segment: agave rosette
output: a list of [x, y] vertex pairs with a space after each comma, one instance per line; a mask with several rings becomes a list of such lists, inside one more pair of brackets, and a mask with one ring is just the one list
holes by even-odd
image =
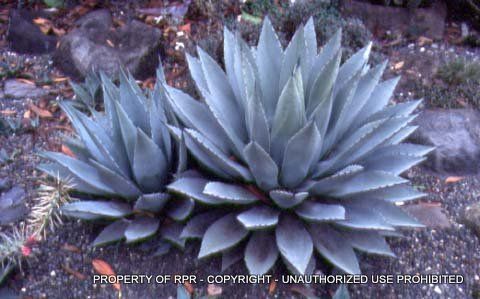
[[[159, 228], [161, 218], [154, 216], [161, 211], [175, 220], [181, 221], [187, 218], [195, 205], [192, 199], [177, 199], [174, 204], [169, 203], [170, 195], [165, 192], [166, 184], [170, 182], [175, 166], [180, 170], [185, 164], [185, 156], [174, 153], [174, 147], [181, 145], [172, 139], [168, 131], [167, 122], [175, 120], [168, 106], [163, 89], [164, 79], [163, 71], [160, 67], [157, 73], [158, 80], [154, 90], [144, 94], [131, 75], [121, 72], [118, 86], [105, 76], [101, 75], [101, 84], [105, 112], [99, 112], [90, 107], [90, 116], [75, 108], [72, 102], [62, 102], [61, 106], [69, 118], [77, 136], [64, 138], [64, 143], [70, 150], [73, 156], [57, 152], [44, 152], [40, 155], [54, 162], [40, 165], [38, 168], [50, 175], [69, 182], [82, 200], [75, 201], [62, 206], [62, 211], [65, 215], [88, 220], [96, 220], [100, 219], [115, 220], [103, 230], [95, 240], [93, 245], [101, 245], [122, 239], [131, 242], [138, 241], [154, 234]], [[182, 246], [183, 242], [176, 237], [181, 230], [181, 225], [174, 224], [161, 228], [164, 237]], [[92, 97], [77, 86], [77, 96], [85, 103], [91, 103], [82, 97]]]
[[422, 161], [431, 148], [419, 145], [400, 143], [416, 128], [409, 124], [414, 117], [412, 113], [421, 101], [416, 101], [387, 106], [399, 78], [380, 81], [387, 62], [371, 68], [367, 63], [371, 45], [366, 46], [341, 65], [341, 32], [336, 33], [317, 55], [317, 44], [312, 18], [296, 32], [284, 51], [270, 22], [265, 19], [257, 47], [250, 47], [236, 34], [224, 29], [224, 54], [225, 72], [203, 49], [198, 49], [198, 58], [187, 55], [190, 72], [203, 99], [198, 102], [180, 90], [166, 86], [166, 93], [174, 112], [184, 128], [170, 127], [174, 135], [184, 139], [189, 152], [206, 172], [202, 175], [182, 176], [168, 186], [169, 191], [194, 199], [202, 204], [215, 206], [212, 210], [196, 215], [190, 219], [182, 233], [182, 238], [201, 238], [200, 259], [220, 252], [224, 269], [243, 257], [250, 274], [265, 274], [280, 257], [293, 273], [309, 273], [314, 268], [316, 252], [346, 273], [359, 273], [360, 269], [354, 249], [371, 253], [394, 256], [384, 238], [400, 227], [417, 227], [422, 225], [394, 204], [422, 197], [400, 174], [412, 166]]

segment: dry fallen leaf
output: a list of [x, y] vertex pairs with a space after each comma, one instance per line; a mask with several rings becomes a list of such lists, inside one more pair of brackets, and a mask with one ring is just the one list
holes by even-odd
[[464, 179], [464, 177], [460, 176], [450, 176], [446, 178], [445, 181], [446, 184], [451, 183], [455, 183], [460, 181]]
[[179, 29], [182, 31], [187, 32], [185, 33], [190, 34], [191, 32], [191, 23], [189, 23], [179, 26]]
[[222, 289], [221, 287], [214, 284], [208, 284], [207, 289], [207, 294], [210, 296], [218, 296], [222, 294]]
[[31, 117], [31, 112], [32, 111], [28, 110], [24, 112], [23, 117], [25, 119], [30, 119]]
[[52, 118], [53, 116], [53, 114], [49, 111], [45, 109], [42, 109], [32, 103], [29, 103], [28, 108], [32, 111], [38, 116], [41, 118]]
[[277, 284], [276, 281], [272, 280], [270, 284], [269, 285], [268, 291], [269, 295], [273, 295], [275, 292]]
[[33, 18], [33, 23], [37, 25], [42, 25], [49, 24], [50, 22], [49, 20], [44, 18], [39, 17], [34, 19]]
[[62, 246], [62, 249], [68, 251], [76, 253], [81, 253], [81, 250], [77, 247], [73, 245], [66, 243]]
[[53, 82], [58, 83], [64, 82], [69, 80], [69, 78], [67, 77], [56, 77], [52, 79]]
[[66, 146], [62, 144], [61, 147], [61, 151], [65, 154], [71, 157], [75, 157], [75, 156], [71, 150]]
[[[110, 265], [106, 262], [100, 259], [93, 259], [92, 261], [92, 265], [96, 272], [103, 275], [116, 275], [114, 271]], [[113, 283], [113, 287], [119, 291], [121, 290], [121, 287], [119, 283], [115, 283], [114, 285]]]
[[58, 36], [62, 36], [66, 34], [66, 31], [64, 29], [60, 28], [52, 27], [52, 29], [55, 35]]
[[15, 110], [7, 109], [5, 110], [1, 110], [0, 113], [1, 114], [5, 116], [12, 116], [16, 115], [17, 112]]
[[399, 70], [403, 68], [404, 64], [405, 64], [404, 61], [400, 61], [400, 62], [394, 64], [394, 68], [395, 70]]
[[35, 85], [35, 82], [34, 81], [22, 78], [18, 78], [15, 80], [26, 84]]
[[40, 29], [44, 34], [49, 34], [52, 29], [53, 26], [50, 20], [43, 18], [40, 17], [33, 19], [33, 21]]
[[425, 45], [432, 44], [433, 42], [433, 40], [424, 36], [420, 36], [417, 41], [419, 46], [423, 46]]
[[194, 288], [191, 283], [187, 282], [184, 282], [184, 286], [187, 291], [189, 294], [193, 294], [194, 292]]
[[62, 269], [63, 267], [64, 271], [74, 276], [75, 277], [80, 280], [85, 280], [87, 279], [86, 275], [83, 274], [73, 269], [67, 265], [63, 265], [62, 263]]
[[456, 101], [459, 105], [465, 108], [469, 107], [468, 106], [468, 103], [464, 100], [466, 99], [461, 98], [457, 98]]

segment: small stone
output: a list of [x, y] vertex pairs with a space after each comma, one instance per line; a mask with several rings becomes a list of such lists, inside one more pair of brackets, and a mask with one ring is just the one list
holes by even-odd
[[2, 192], [9, 188], [10, 186], [10, 184], [8, 180], [9, 179], [3, 178], [1, 179], [0, 180], [0, 192]]
[[25, 190], [17, 186], [15, 186], [7, 192], [3, 193], [0, 197], [0, 225], [4, 225], [15, 222], [23, 218], [27, 211], [25, 204]]
[[207, 294], [210, 296], [217, 296], [221, 295], [223, 290], [222, 289], [221, 287], [214, 284], [208, 284], [207, 289]]
[[5, 97], [9, 98], [35, 98], [44, 96], [48, 94], [48, 91], [41, 88], [37, 87], [33, 84], [25, 83], [14, 79], [10, 79], [5, 81], [4, 89], [4, 93]]
[[[464, 222], [466, 226], [473, 230], [477, 235], [480, 239], [480, 202], [477, 202], [465, 208], [464, 215]], [[478, 275], [475, 277], [478, 278]]]
[[440, 288], [438, 287], [440, 286], [435, 286], [434, 288], [434, 292], [438, 294], [442, 294], [442, 292]]
[[52, 277], [55, 277], [56, 275], [56, 273], [53, 269], [50, 273], [51, 278]]

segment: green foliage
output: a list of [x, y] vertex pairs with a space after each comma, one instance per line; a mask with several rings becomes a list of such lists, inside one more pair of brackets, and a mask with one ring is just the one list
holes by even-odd
[[450, 108], [461, 108], [470, 105], [474, 107], [480, 107], [480, 91], [478, 87], [480, 83], [480, 63], [477, 61], [468, 61], [463, 58], [458, 58], [446, 63], [440, 67], [436, 75], [439, 80], [430, 86], [426, 86], [419, 82], [416, 85], [415, 89], [418, 96], [428, 99], [428, 105], [433, 107]]
[[422, 226], [394, 204], [424, 196], [413, 188], [399, 175], [412, 166], [422, 161], [431, 148], [417, 145], [400, 143], [413, 131], [409, 123], [414, 118], [411, 114], [421, 101], [417, 101], [387, 106], [399, 78], [380, 81], [387, 62], [373, 67], [368, 66], [371, 43], [357, 52], [341, 65], [341, 32], [337, 32], [318, 54], [313, 18], [297, 30], [287, 47], [283, 49], [268, 18], [265, 18], [257, 47], [251, 47], [237, 34], [224, 30], [224, 56], [225, 72], [202, 48], [198, 49], [198, 58], [187, 55], [189, 69], [204, 101], [200, 102], [174, 87], [166, 87], [166, 94], [173, 111], [184, 128], [171, 129], [177, 139], [184, 139], [186, 147], [203, 171], [181, 176], [168, 186], [169, 191], [211, 207], [209, 211], [193, 216], [187, 223], [180, 237], [202, 239], [199, 258], [222, 254], [224, 268], [243, 257], [250, 274], [265, 274], [280, 257], [292, 273], [311, 273], [315, 267], [314, 251], [318, 253], [346, 273], [359, 273], [360, 269], [354, 249], [389, 256], [394, 256], [384, 238], [384, 231], [394, 231], [396, 227], [415, 227]]
[[65, 1], [63, 0], [43, 0], [43, 1], [48, 7], [53, 8], [61, 8], [65, 6]]
[[129, 242], [135, 242], [153, 235], [159, 227], [160, 220], [152, 216], [162, 211], [175, 220], [181, 220], [189, 215], [193, 208], [193, 201], [189, 199], [176, 201], [176, 205], [169, 205], [170, 196], [165, 193], [165, 184], [171, 180], [175, 165], [182, 171], [186, 156], [177, 154], [172, 150], [180, 145], [180, 141], [172, 140], [168, 131], [168, 123], [175, 120], [165, 99], [163, 87], [164, 79], [163, 70], [159, 68], [157, 76], [158, 81], [154, 90], [145, 94], [136, 83], [133, 77], [122, 72], [120, 76], [120, 83], [118, 87], [109, 79], [101, 75], [101, 83], [105, 113], [94, 110], [91, 105], [101, 84], [91, 78], [84, 86], [73, 85], [78, 98], [89, 104], [90, 117], [75, 108], [71, 102], [62, 102], [61, 106], [68, 116], [76, 132], [76, 137], [65, 137], [64, 144], [73, 152], [74, 157], [55, 152], [44, 152], [40, 154], [54, 163], [41, 164], [38, 168], [53, 177], [68, 182], [83, 199], [62, 205], [62, 213], [68, 216], [89, 220], [106, 219], [115, 221], [104, 229], [94, 242], [96, 246], [123, 239]]
[[439, 68], [437, 75], [445, 82], [449, 84], [456, 85], [473, 83], [476, 84], [480, 84], [480, 62], [476, 61], [468, 61], [463, 58], [457, 58], [445, 64]]
[[[277, 28], [283, 33], [279, 37], [282, 44], [286, 44], [288, 40], [292, 37], [298, 27], [305, 23], [311, 15], [313, 16], [317, 40], [321, 45], [325, 43], [341, 28], [343, 32], [342, 46], [344, 47], [344, 57], [349, 56], [354, 52], [368, 44], [372, 37], [371, 33], [364, 25], [361, 20], [354, 18], [343, 18], [340, 12], [338, 1], [298, 1], [291, 5], [288, 1], [280, 1], [278, 5], [271, 1], [251, 1], [255, 3], [254, 5], [247, 1], [243, 9], [253, 16], [262, 17], [269, 16], [275, 28]], [[260, 26], [252, 22], [244, 21], [238, 24], [234, 21], [226, 24], [238, 29], [249, 44], [252, 44], [258, 41], [258, 34]]]
[[20, 59], [20, 56], [16, 56], [6, 55], [4, 61], [0, 61], [0, 79], [15, 78], [19, 76], [24, 69], [25, 67], [24, 61]]
[[266, 15], [277, 15], [280, 13], [279, 9], [287, 9], [289, 4], [288, 1], [282, 0], [278, 1], [268, 0], [259, 0], [255, 1], [246, 1], [241, 9], [247, 14], [258, 17], [262, 17]]
[[102, 93], [102, 88], [100, 75], [94, 72], [90, 72], [86, 77], [83, 83], [78, 84], [72, 81], [70, 84], [75, 94], [77, 99], [87, 107], [95, 108], [98, 103], [101, 102], [103, 96]]
[[5, 118], [1, 116], [0, 117], [0, 135], [9, 135], [19, 131], [22, 127], [21, 120], [19, 119], [9, 118]]

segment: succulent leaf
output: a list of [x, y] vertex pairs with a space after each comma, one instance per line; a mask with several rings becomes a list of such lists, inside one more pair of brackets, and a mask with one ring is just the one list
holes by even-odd
[[279, 252], [275, 243], [275, 237], [269, 232], [258, 231], [253, 233], [249, 240], [245, 250], [245, 263], [248, 269], [250, 274], [255, 275], [262, 275], [269, 271], [270, 269], [275, 263], [278, 258]]
[[125, 231], [128, 226], [128, 222], [122, 219], [121, 219], [112, 223], [105, 227], [102, 231], [95, 239], [92, 244], [92, 245], [96, 247], [105, 245], [114, 242], [121, 240], [125, 238]]
[[248, 210], [237, 215], [237, 219], [246, 229], [251, 230], [263, 229], [275, 226], [278, 223], [279, 211], [269, 207], [265, 206], [257, 206], [259, 207], [254, 207]]
[[211, 211], [195, 215], [188, 221], [182, 232], [180, 236], [182, 238], [202, 238], [209, 226], [218, 219], [221, 214], [217, 211]]
[[211, 225], [204, 234], [198, 258], [203, 258], [212, 254], [224, 251], [236, 245], [237, 244], [248, 235], [248, 231], [236, 220], [235, 214], [232, 213], [222, 217]]
[[[139, 241], [153, 234], [159, 228], [159, 220], [153, 218], [153, 214], [160, 213], [171, 197], [163, 192], [171, 178], [175, 163], [178, 159], [177, 168], [181, 171], [185, 170], [186, 152], [183, 138], [171, 139], [169, 125], [178, 125], [178, 121], [167, 98], [163, 70], [157, 70], [158, 76], [156, 87], [153, 91], [143, 92], [131, 75], [122, 71], [118, 87], [107, 77], [102, 72], [95, 82], [86, 83], [87, 87], [91, 84], [91, 90], [76, 88], [78, 97], [86, 97], [85, 92], [91, 95], [101, 88], [105, 112], [96, 111], [93, 107], [89, 107], [89, 115], [79, 110], [70, 102], [62, 102], [61, 106], [69, 118], [75, 130], [76, 136], [66, 138], [65, 143], [73, 153], [73, 157], [54, 152], [44, 152], [39, 155], [54, 162], [40, 165], [39, 169], [52, 176], [71, 181], [76, 192], [84, 193], [89, 197], [102, 197], [97, 200], [80, 201], [65, 205], [62, 209], [66, 215], [88, 220], [104, 218], [131, 218], [134, 209], [136, 215], [149, 215], [149, 217], [138, 217], [132, 220], [120, 220], [109, 226], [99, 235], [94, 244], [101, 244], [122, 239], [120, 235], [123, 229], [127, 242]], [[168, 205], [167, 214], [176, 219], [182, 220], [189, 216], [193, 209], [194, 201], [182, 198], [177, 202], [186, 204], [180, 204], [174, 207]], [[108, 200], [113, 198], [128, 201], [124, 203]], [[128, 227], [124, 227], [128, 221]]]
[[147, 238], [151, 236], [158, 230], [159, 226], [159, 220], [149, 217], [144, 216], [140, 216], [131, 221], [128, 225], [125, 231], [126, 242], [131, 243], [139, 241]]
[[68, 203], [62, 206], [62, 212], [67, 215], [72, 214], [78, 213], [89, 214], [95, 216], [99, 218], [119, 218], [124, 217], [131, 214], [132, 210], [128, 204], [116, 202], [108, 201], [78, 201], [74, 202]]
[[360, 273], [360, 268], [353, 248], [342, 238], [341, 234], [329, 225], [327, 224], [315, 224], [310, 226], [309, 231], [313, 241], [316, 250], [325, 258], [333, 264], [347, 273], [358, 274]]
[[279, 251], [283, 258], [299, 273], [305, 273], [309, 262], [313, 252], [313, 245], [311, 237], [300, 220], [288, 214], [283, 214], [275, 230], [276, 242]]
[[[341, 64], [341, 31], [337, 32], [318, 53], [313, 18], [297, 30], [284, 51], [269, 19], [265, 17], [257, 47], [249, 47], [239, 34], [224, 29], [224, 59], [225, 71], [202, 50], [197, 50], [199, 59], [187, 55], [190, 71], [203, 99], [198, 102], [172, 87], [166, 87], [172, 109], [184, 127], [171, 127], [170, 131], [177, 140], [185, 137], [185, 146], [201, 167], [200, 174], [191, 177], [181, 176], [168, 186], [168, 190], [207, 205], [220, 214], [191, 219], [182, 236], [203, 238], [199, 257], [220, 253], [225, 268], [238, 260], [242, 253], [250, 273], [266, 273], [280, 254], [283, 262], [291, 272], [298, 274], [313, 273], [315, 266], [314, 248], [335, 266], [348, 273], [361, 273], [354, 249], [393, 256], [383, 237], [397, 235], [396, 227], [419, 227], [419, 223], [396, 205], [425, 195], [413, 189], [401, 175], [405, 170], [422, 161], [432, 148], [400, 143], [416, 129], [410, 123], [420, 100], [387, 106], [399, 78], [381, 81], [387, 62], [372, 67], [368, 65], [371, 43]], [[228, 231], [234, 234], [225, 240], [219, 238]], [[267, 241], [275, 232], [275, 243]]]

